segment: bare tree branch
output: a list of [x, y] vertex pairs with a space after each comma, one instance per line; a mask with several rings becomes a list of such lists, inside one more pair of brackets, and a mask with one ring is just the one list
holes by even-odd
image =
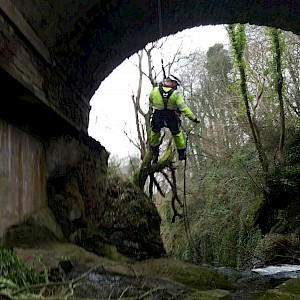
[[125, 135], [126, 135], [130, 142], [131, 143], [140, 151], [141, 151], [140, 146], [140, 145], [129, 137], [128, 133], [124, 130], [125, 131], [123, 131]]

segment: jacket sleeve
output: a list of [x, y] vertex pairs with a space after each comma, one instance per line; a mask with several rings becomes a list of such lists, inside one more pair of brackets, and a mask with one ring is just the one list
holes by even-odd
[[149, 95], [149, 104], [152, 108], [153, 102], [153, 94], [152, 96], [153, 91], [151, 91]]
[[161, 99], [160, 94], [157, 87], [156, 87], [150, 92], [149, 97], [149, 104], [152, 109], [163, 109], [163, 104], [161, 104], [160, 97]]
[[194, 121], [196, 117], [195, 116], [188, 106], [184, 101], [182, 96], [176, 93], [176, 104], [178, 108], [184, 116], [188, 117], [190, 120]]

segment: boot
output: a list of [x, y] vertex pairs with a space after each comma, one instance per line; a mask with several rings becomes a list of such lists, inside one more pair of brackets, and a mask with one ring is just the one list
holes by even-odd
[[186, 160], [186, 149], [178, 149], [178, 159], [181, 160]]

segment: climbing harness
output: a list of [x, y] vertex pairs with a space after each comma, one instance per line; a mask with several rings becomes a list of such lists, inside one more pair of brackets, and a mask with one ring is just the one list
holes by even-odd
[[174, 91], [174, 89], [171, 89], [167, 92], [163, 90], [162, 84], [159, 85], [159, 90], [163, 100], [164, 104], [164, 109], [167, 110], [167, 107], [168, 101], [171, 95]]

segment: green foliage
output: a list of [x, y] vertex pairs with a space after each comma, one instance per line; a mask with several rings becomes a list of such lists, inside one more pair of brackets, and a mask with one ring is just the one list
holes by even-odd
[[231, 24], [226, 27], [229, 37], [234, 56], [236, 60], [238, 67], [241, 67], [245, 69], [245, 65], [243, 57], [244, 55], [245, 47], [246, 43], [245, 26], [244, 24]]
[[[300, 135], [297, 130], [300, 106], [297, 102], [299, 92], [298, 73], [295, 66], [294, 74], [287, 74], [288, 67], [281, 62], [289, 63], [285, 50], [291, 45], [284, 44], [284, 32], [277, 29], [267, 28], [268, 35], [264, 29], [241, 24], [233, 24], [226, 27], [230, 41], [232, 59], [221, 43], [210, 47], [205, 56], [201, 52], [191, 54], [188, 59], [183, 59], [182, 67], [185, 81], [183, 85], [186, 101], [193, 111], [201, 120], [200, 126], [195, 129], [189, 140], [190, 154], [187, 163], [192, 165], [187, 170], [187, 196], [188, 220], [194, 246], [187, 237], [185, 219], [178, 219], [172, 224], [173, 211], [169, 194], [159, 208], [162, 219], [161, 229], [165, 247], [169, 254], [180, 258], [198, 261], [201, 256], [204, 262], [241, 268], [249, 265], [255, 249], [261, 238], [261, 231], [254, 226], [254, 221], [260, 208], [266, 203], [266, 194], [273, 202], [275, 226], [271, 225], [273, 230], [296, 231], [299, 218], [300, 172]], [[278, 148], [283, 126], [280, 123], [280, 106], [276, 100], [281, 91], [285, 101], [286, 137], [285, 151], [286, 165], [284, 172], [280, 172]], [[183, 199], [183, 174], [179, 167], [177, 176], [179, 198]], [[297, 62], [297, 51], [291, 49], [292, 61]], [[289, 90], [283, 85], [279, 76], [281, 69], [284, 80]], [[189, 120], [183, 120], [183, 127], [187, 129]]]
[[[216, 44], [207, 51], [205, 61], [201, 61], [204, 72], [200, 67], [196, 70], [205, 78], [197, 88], [193, 87], [193, 97], [189, 97], [195, 113], [204, 117], [199, 130], [200, 140], [197, 132], [191, 139], [192, 153], [198, 153], [194, 156], [188, 157], [189, 163], [194, 164], [187, 172], [190, 176], [187, 181], [187, 201], [189, 226], [196, 249], [189, 243], [185, 229], [186, 225], [183, 219], [177, 219], [175, 223], [171, 223], [172, 213], [171, 200], [167, 197], [160, 210], [162, 221], [162, 236], [168, 253], [177, 257], [197, 261], [201, 257], [205, 262], [242, 268], [249, 265], [255, 249], [261, 238], [261, 231], [254, 226], [261, 208], [266, 209], [266, 194], [272, 203], [272, 209], [266, 213], [266, 224], [270, 217], [273, 222], [267, 230], [275, 230], [285, 232], [300, 232], [299, 220], [300, 210], [299, 206], [300, 184], [300, 135], [297, 129], [300, 123], [289, 117], [293, 112], [285, 110], [286, 128], [285, 147], [286, 169], [281, 173], [278, 150], [283, 128], [280, 117], [280, 107], [276, 100], [280, 93], [287, 99], [287, 92], [279, 76], [282, 68], [285, 82], [294, 74], [286, 74], [281, 61], [288, 62], [285, 58], [285, 48], [289, 46], [284, 44], [283, 33], [276, 29], [269, 29], [269, 38], [262, 29], [253, 31], [247, 26], [247, 41], [246, 38], [246, 26], [242, 24], [235, 24], [227, 26], [236, 73], [229, 72], [227, 86], [224, 90], [216, 82], [220, 77], [221, 68], [227, 69], [220, 65], [220, 58], [224, 58], [221, 45]], [[240, 144], [235, 142], [234, 136], [223, 131], [232, 122], [237, 128], [237, 132], [241, 132], [242, 140]], [[228, 139], [229, 150], [226, 155], [217, 153], [224, 144], [225, 139]], [[296, 109], [296, 94], [286, 100], [285, 107], [293, 103], [292, 110]], [[178, 173], [178, 185], [182, 199], [182, 174]]]
[[260, 183], [260, 175], [255, 167], [257, 160], [254, 147], [250, 144], [233, 153], [228, 161], [205, 161], [198, 170], [198, 174], [188, 183], [187, 199], [189, 223], [193, 241], [197, 249], [191, 249], [185, 231], [184, 220], [180, 219], [174, 223], [170, 223], [171, 209], [169, 201], [165, 201], [161, 209], [162, 221], [162, 234], [166, 250], [169, 254], [182, 259], [198, 261], [201, 256], [204, 262], [211, 263], [217, 263], [218, 265], [242, 268], [249, 265], [255, 248], [261, 237], [260, 231], [252, 227], [253, 221], [253, 212], [255, 204], [255, 199], [260, 195], [257, 187]]
[[45, 275], [38, 273], [32, 268], [27, 268], [23, 265], [18, 257], [14, 255], [12, 251], [8, 249], [0, 249], [0, 276], [10, 281], [18, 287], [22, 287], [40, 283], [45, 282]]
[[215, 80], [219, 80], [224, 81], [225, 84], [228, 79], [228, 75], [230, 72], [232, 68], [232, 62], [228, 52], [228, 50], [224, 49], [224, 45], [222, 44], [215, 44], [215, 45], [209, 48], [206, 54], [207, 58], [207, 61], [204, 66], [208, 71], [209, 75]]
[[247, 89], [246, 72], [246, 65], [244, 57], [246, 42], [245, 25], [243, 24], [232, 24], [227, 26], [227, 31], [229, 36], [231, 48], [233, 55], [235, 59], [235, 63], [239, 71], [240, 79], [240, 86], [241, 94], [243, 95], [247, 113], [249, 110], [248, 104], [249, 98], [249, 93]]
[[270, 36], [271, 42], [269, 48], [269, 50], [273, 57], [271, 61], [269, 63], [271, 68], [271, 72], [273, 75], [273, 83], [276, 87], [278, 81], [282, 78], [279, 78], [279, 73], [277, 69], [277, 65], [280, 64], [282, 67], [284, 51], [286, 47], [284, 41], [281, 36], [282, 31], [276, 28], [267, 28], [266, 31], [269, 36]]
[[[28, 268], [25, 267], [17, 256], [15, 256], [11, 250], [2, 248], [0, 251], [0, 297], [5, 295], [5, 299], [45, 299], [42, 295], [43, 290], [43, 286], [47, 284], [48, 279], [48, 275], [46, 269], [44, 273], [37, 273], [32, 267]], [[30, 290], [33, 287], [37, 287], [42, 290], [41, 293], [31, 293]]]
[[287, 165], [297, 167], [300, 165], [300, 159], [299, 161], [300, 155], [300, 128], [296, 127], [297, 128], [287, 128], [288, 138], [287, 136], [286, 147], [286, 159]]

